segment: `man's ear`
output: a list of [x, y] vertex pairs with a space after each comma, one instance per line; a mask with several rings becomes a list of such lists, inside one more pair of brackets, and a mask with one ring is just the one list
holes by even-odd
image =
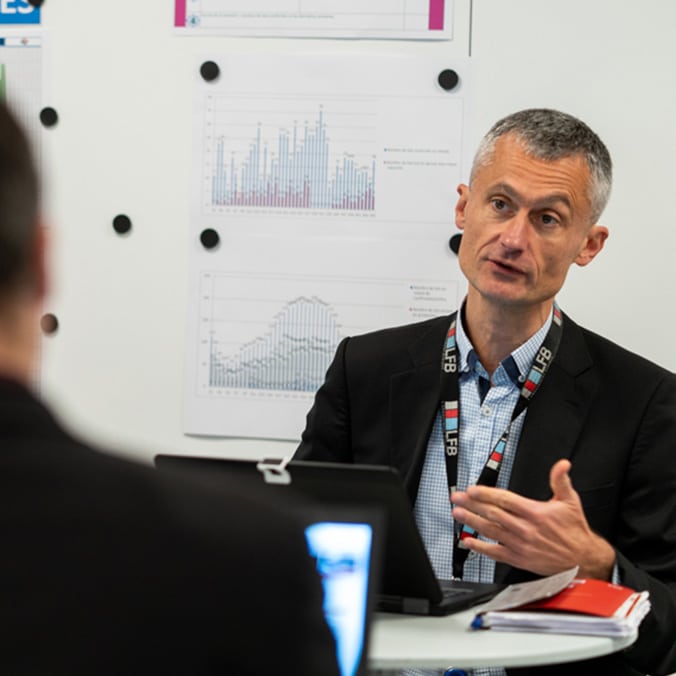
[[609, 235], [608, 227], [600, 225], [592, 225], [589, 230], [582, 247], [575, 259], [575, 263], [580, 266], [584, 266], [590, 263], [603, 248], [606, 240]]
[[457, 188], [457, 192], [459, 196], [455, 209], [455, 222], [457, 227], [462, 230], [465, 224], [465, 213], [469, 196], [469, 187], [465, 184], [460, 184]]

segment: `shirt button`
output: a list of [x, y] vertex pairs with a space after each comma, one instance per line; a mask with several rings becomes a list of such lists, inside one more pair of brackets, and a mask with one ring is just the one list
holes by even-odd
[[492, 413], [492, 407], [486, 404], [484, 404], [481, 408], [481, 414], [484, 416], [490, 416]]

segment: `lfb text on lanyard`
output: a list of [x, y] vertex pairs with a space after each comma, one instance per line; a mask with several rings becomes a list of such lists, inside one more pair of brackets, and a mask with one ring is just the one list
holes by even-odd
[[[458, 367], [459, 362], [456, 343], [457, 312], [451, 316], [451, 321], [442, 352], [441, 393], [441, 408], [446, 467], [449, 495], [456, 491], [458, 470], [460, 394]], [[542, 383], [560, 344], [562, 329], [562, 316], [559, 307], [554, 304], [551, 326], [531, 365], [528, 375], [523, 384], [509, 424], [490, 453], [477, 482], [482, 485], [495, 486], [497, 481], [506, 446], [513, 423], [528, 406]], [[453, 574], [455, 578], [462, 578], [464, 564], [469, 551], [461, 543], [468, 538], [476, 537], [477, 533], [470, 527], [465, 525], [454, 535]]]

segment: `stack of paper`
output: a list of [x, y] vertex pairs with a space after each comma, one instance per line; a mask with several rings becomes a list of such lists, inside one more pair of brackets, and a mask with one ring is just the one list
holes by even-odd
[[499, 630], [564, 633], [618, 637], [629, 636], [634, 633], [651, 608], [648, 591], [637, 592], [624, 586], [596, 579], [576, 579], [577, 568], [561, 574], [519, 585], [511, 585], [483, 607], [472, 623], [473, 628], [495, 629]]

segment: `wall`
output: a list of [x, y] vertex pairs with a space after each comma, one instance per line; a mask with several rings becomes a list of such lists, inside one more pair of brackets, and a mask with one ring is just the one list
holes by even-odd
[[[53, 246], [53, 290], [46, 309], [59, 316], [59, 332], [43, 341], [42, 390], [62, 417], [83, 435], [99, 439], [119, 451], [148, 461], [156, 452], [195, 453], [252, 457], [292, 453], [294, 442], [185, 437], [181, 431], [182, 397], [188, 294], [192, 87], [196, 63], [213, 53], [238, 52], [321, 51], [358, 50], [367, 59], [374, 52], [464, 56], [471, 52], [473, 63], [472, 135], [475, 141], [500, 115], [529, 106], [557, 107], [582, 117], [601, 135], [611, 150], [617, 168], [614, 192], [603, 220], [612, 233], [604, 253], [589, 268], [573, 270], [560, 300], [562, 307], [581, 323], [674, 370], [676, 361], [670, 348], [675, 334], [670, 312], [672, 252], [675, 244], [670, 212], [672, 159], [676, 145], [672, 76], [676, 47], [667, 32], [676, 20], [676, 5], [668, 0], [647, 0], [640, 4], [581, 0], [455, 0], [456, 39], [451, 43], [200, 38], [180, 38], [172, 36], [173, 3], [168, 0], [46, 0], [42, 21], [47, 34], [45, 103], [59, 110], [59, 125], [43, 132], [46, 181], [45, 207]], [[134, 223], [131, 234], [122, 238], [110, 227], [114, 215], [127, 213]]]

